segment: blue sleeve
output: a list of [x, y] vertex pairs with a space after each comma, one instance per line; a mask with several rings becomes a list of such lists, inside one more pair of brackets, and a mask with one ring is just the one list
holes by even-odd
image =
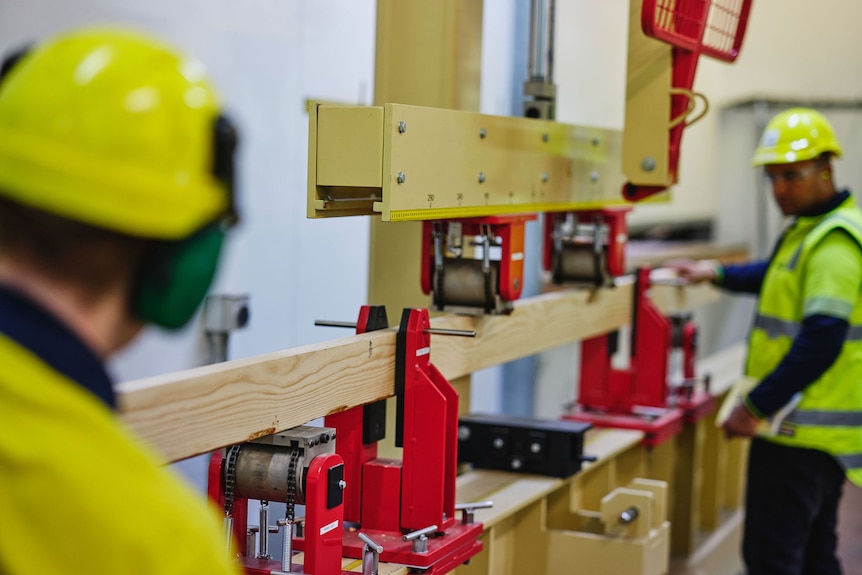
[[761, 261], [746, 264], [723, 266], [719, 286], [730, 291], [754, 294], [758, 294], [762, 285], [768, 266], [768, 261]]
[[800, 332], [794, 340], [792, 347], [773, 372], [765, 377], [756, 388], [749, 393], [746, 404], [753, 409], [758, 416], [767, 417], [773, 414], [790, 401], [794, 394], [801, 391], [817, 379], [834, 363], [842, 349], [849, 325], [848, 321], [831, 316], [818, 314], [807, 317], [803, 320]]

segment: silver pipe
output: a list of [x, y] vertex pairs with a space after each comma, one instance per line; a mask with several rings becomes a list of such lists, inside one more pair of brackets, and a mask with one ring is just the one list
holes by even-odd
[[549, 84], [553, 83], [553, 60], [555, 0], [531, 0], [531, 7], [530, 51], [529, 58], [529, 80], [543, 82]]

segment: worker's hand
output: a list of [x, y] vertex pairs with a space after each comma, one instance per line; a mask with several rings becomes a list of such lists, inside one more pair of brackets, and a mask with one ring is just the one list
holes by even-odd
[[739, 404], [733, 410], [728, 418], [722, 425], [722, 429], [727, 439], [731, 439], [735, 437], [753, 437], [756, 433], [757, 428], [760, 420], [750, 412], [743, 404]]
[[718, 264], [713, 260], [706, 260], [696, 261], [683, 259], [666, 262], [663, 266], [668, 268], [675, 269], [679, 278], [691, 284], [695, 284], [705, 282], [714, 282], [717, 278], [717, 273], [716, 269]]

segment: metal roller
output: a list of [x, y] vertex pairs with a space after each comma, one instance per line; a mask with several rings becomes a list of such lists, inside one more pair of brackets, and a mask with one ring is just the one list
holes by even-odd
[[608, 276], [605, 253], [601, 252], [597, 254], [592, 244], [586, 244], [564, 243], [561, 251], [557, 252], [553, 271], [554, 281], [559, 282], [587, 282], [598, 285], [604, 284]]
[[455, 258], [444, 260], [442, 277], [435, 269], [434, 284], [441, 293], [435, 295], [435, 301], [440, 302], [444, 305], [485, 308], [494, 306], [498, 288], [499, 262], [495, 261], [490, 262], [490, 278], [486, 284], [486, 277], [483, 271], [483, 261], [479, 260]]
[[[294, 452], [299, 448], [274, 445], [248, 443], [243, 446], [236, 463], [236, 480], [235, 493], [237, 497], [274, 501], [287, 501], [287, 480], [292, 462], [295, 457]], [[300, 453], [298, 459], [294, 461], [295, 469], [299, 471], [296, 475], [296, 503], [304, 503], [304, 455]]]

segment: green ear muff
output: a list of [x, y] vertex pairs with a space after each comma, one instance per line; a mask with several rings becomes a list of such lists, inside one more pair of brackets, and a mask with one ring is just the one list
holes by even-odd
[[133, 298], [133, 310], [138, 319], [169, 329], [178, 329], [188, 323], [202, 302], [212, 282], [217, 266], [224, 237], [224, 233], [219, 225], [210, 225], [185, 240], [159, 245], [145, 262], [139, 275]]

